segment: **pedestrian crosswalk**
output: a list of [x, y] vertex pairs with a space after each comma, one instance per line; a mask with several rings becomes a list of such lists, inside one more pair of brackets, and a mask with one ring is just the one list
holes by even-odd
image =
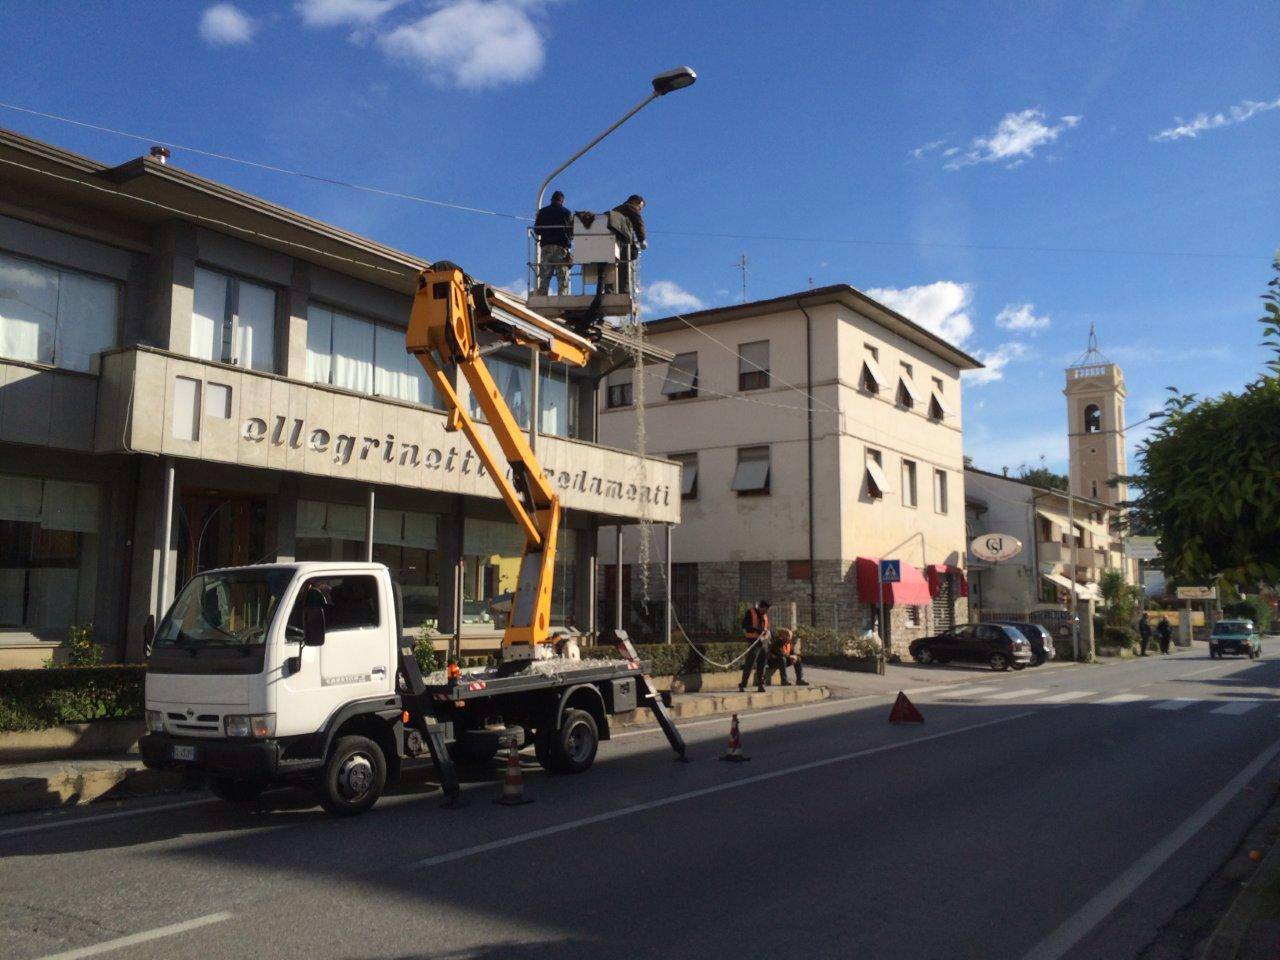
[[[1246, 698], [1223, 700], [1188, 697], [1160, 698], [1131, 691], [1111, 692], [1087, 690], [1070, 690], [1050, 692], [1044, 688], [1020, 687], [1009, 688], [1006, 684], [988, 683], [979, 685], [962, 685], [936, 693], [934, 700], [976, 701], [996, 703], [1054, 705], [1075, 704], [1113, 707], [1117, 706], [1138, 705], [1165, 712], [1199, 711], [1221, 716], [1242, 716], [1268, 704], [1280, 708], [1280, 699]], [[907, 692], [911, 696], [934, 694], [937, 688], [919, 688]]]

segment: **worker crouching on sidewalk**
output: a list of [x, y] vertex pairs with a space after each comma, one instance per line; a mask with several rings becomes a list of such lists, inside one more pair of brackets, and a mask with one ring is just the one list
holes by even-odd
[[756, 606], [748, 609], [744, 615], [742, 625], [746, 639], [750, 645], [745, 656], [739, 691], [744, 693], [753, 668], [755, 675], [755, 685], [758, 692], [765, 692], [764, 680], [768, 662], [770, 634], [768, 612], [771, 605], [770, 600], [760, 600]]
[[791, 685], [787, 678], [787, 666], [794, 667], [795, 685], [806, 686], [810, 684], [803, 679], [802, 659], [799, 648], [799, 641], [794, 639], [792, 631], [784, 628], [778, 631], [776, 636], [770, 644], [768, 667], [770, 674], [775, 667], [780, 673], [780, 685], [785, 686]]

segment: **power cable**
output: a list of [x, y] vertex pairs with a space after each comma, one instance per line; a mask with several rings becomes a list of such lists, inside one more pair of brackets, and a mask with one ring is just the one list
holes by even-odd
[[447, 201], [443, 201], [366, 185], [282, 167], [258, 161], [250, 160], [219, 152], [177, 143], [161, 138], [143, 136], [104, 126], [27, 108], [0, 101], [0, 107], [22, 113], [98, 131], [145, 143], [166, 145], [191, 153], [259, 169], [359, 191], [434, 206], [495, 217], [525, 221], [532, 218]]
[[[794, 236], [777, 234], [742, 234], [718, 232], [669, 230], [650, 230], [655, 235], [741, 241], [804, 243], [982, 251], [988, 252], [1074, 254], [1120, 256], [1147, 256], [1237, 260], [1257, 260], [1257, 254], [1196, 251], [1180, 251], [995, 244], [972, 244], [950, 242], [841, 237]], [[106, 126], [0, 101], [0, 108], [150, 144], [164, 144], [195, 154], [272, 172], [395, 199], [521, 222], [531, 222], [531, 217], [414, 195], [292, 169], [216, 151], [180, 144], [165, 138], [144, 136]]]

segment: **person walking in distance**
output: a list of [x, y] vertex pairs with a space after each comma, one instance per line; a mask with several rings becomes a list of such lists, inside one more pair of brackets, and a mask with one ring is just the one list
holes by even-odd
[[1172, 637], [1172, 629], [1167, 617], [1162, 616], [1156, 630], [1159, 641], [1160, 650], [1162, 654], [1169, 654], [1170, 648]]
[[548, 295], [552, 274], [556, 277], [558, 294], [563, 297], [570, 293], [569, 281], [572, 241], [572, 214], [564, 204], [564, 194], [560, 191], [554, 191], [549, 204], [538, 211], [535, 220], [534, 230], [539, 250], [537, 291], [538, 295]]
[[1138, 630], [1140, 638], [1140, 656], [1147, 656], [1147, 648], [1152, 638], [1152, 629], [1146, 612], [1144, 610], [1138, 624]]
[[764, 678], [768, 660], [770, 635], [768, 611], [771, 605], [770, 600], [760, 600], [757, 605], [748, 609], [744, 615], [742, 625], [746, 639], [750, 645], [745, 656], [739, 691], [744, 693], [753, 668], [755, 676], [755, 685], [758, 692], [765, 692]]
[[795, 686], [809, 686], [808, 681], [803, 680], [803, 670], [798, 641], [794, 639], [793, 631], [784, 628], [779, 630], [770, 645], [769, 666], [778, 668], [781, 686], [791, 686], [787, 678], [787, 666], [793, 667], [795, 672]]

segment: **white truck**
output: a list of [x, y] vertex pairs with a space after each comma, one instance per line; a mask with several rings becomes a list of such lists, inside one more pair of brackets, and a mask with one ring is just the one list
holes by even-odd
[[488, 761], [506, 739], [533, 745], [540, 764], [553, 773], [581, 773], [593, 765], [599, 741], [609, 738], [609, 715], [647, 707], [655, 712], [677, 754], [683, 758], [686, 747], [625, 635], [620, 636], [621, 660], [583, 661], [557, 657], [508, 661], [494, 668], [422, 676], [404, 633], [399, 591], [384, 565], [369, 563], [305, 562], [220, 569], [199, 573], [184, 586], [153, 635], [145, 688], [147, 732], [140, 744], [147, 767], [182, 770], [206, 778], [214, 793], [229, 801], [253, 800], [267, 787], [295, 783], [312, 786], [325, 809], [339, 815], [357, 814], [371, 807], [406, 762], [430, 756], [445, 794], [456, 803], [459, 792], [453, 761]]

